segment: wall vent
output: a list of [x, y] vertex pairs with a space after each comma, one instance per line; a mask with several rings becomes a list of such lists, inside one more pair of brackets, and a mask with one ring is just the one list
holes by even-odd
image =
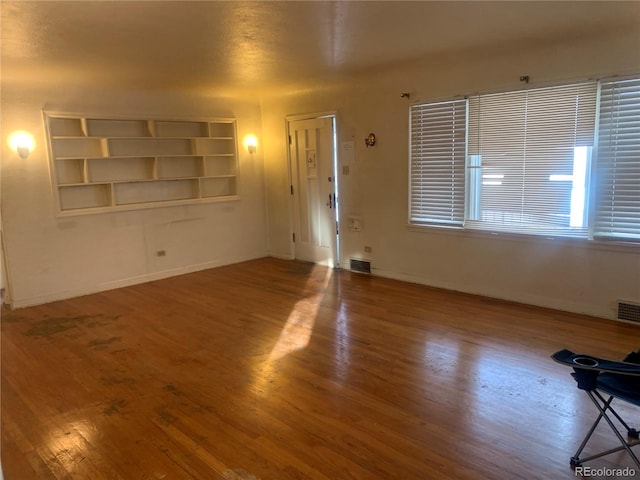
[[350, 261], [350, 270], [357, 272], [364, 273], [371, 273], [371, 265], [370, 261], [364, 260], [355, 259], [351, 258]]
[[618, 301], [617, 310], [617, 319], [627, 321], [636, 322], [640, 323], [640, 303], [631, 302], [627, 301]]

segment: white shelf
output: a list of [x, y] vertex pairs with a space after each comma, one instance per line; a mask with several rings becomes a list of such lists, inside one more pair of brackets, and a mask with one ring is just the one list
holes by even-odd
[[182, 179], [178, 180], [169, 180], [119, 183], [114, 184], [114, 201], [115, 205], [121, 205], [147, 203], [154, 203], [173, 200], [186, 200], [198, 197], [198, 186], [197, 179]]
[[175, 156], [157, 157], [157, 175], [158, 179], [192, 177], [200, 177], [204, 176], [203, 158], [198, 156], [177, 157]]
[[112, 204], [112, 192], [110, 184], [86, 184], [82, 185], [77, 185], [63, 186], [59, 187], [60, 206], [61, 210], [68, 210], [92, 208], [107, 207]]
[[57, 196], [58, 215], [74, 215], [203, 202], [232, 200], [238, 198], [238, 167], [235, 119], [199, 120], [167, 120], [119, 118], [101, 118], [43, 112], [48, 139], [52, 183]]
[[86, 129], [87, 136], [94, 137], [125, 138], [133, 137], [134, 138], [142, 138], [151, 136], [148, 120], [123, 120], [101, 119], [85, 119]]

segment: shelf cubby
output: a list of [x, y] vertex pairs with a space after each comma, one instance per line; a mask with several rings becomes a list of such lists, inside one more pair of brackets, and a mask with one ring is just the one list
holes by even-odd
[[234, 156], [204, 156], [204, 172], [203, 176], [208, 177], [218, 176], [235, 175], [236, 173], [236, 164]]
[[77, 138], [56, 138], [52, 140], [54, 154], [56, 159], [63, 158], [76, 158], [99, 157], [107, 155], [105, 141], [99, 138], [91, 138], [79, 137]]
[[166, 155], [192, 155], [192, 143], [190, 139], [174, 138], [165, 138], [161, 139], [155, 138], [140, 138], [136, 139], [122, 138], [111, 138], [108, 142], [110, 156], [116, 157], [121, 156], [143, 156]]
[[209, 124], [210, 128], [210, 137], [215, 138], [227, 138], [231, 139], [235, 138], [235, 127], [234, 123], [230, 122], [213, 122]]
[[149, 122], [145, 120], [121, 120], [99, 119], [86, 119], [87, 135], [93, 137], [128, 137], [137, 138], [150, 136]]
[[96, 158], [87, 160], [88, 182], [110, 182], [140, 180], [152, 180], [154, 176], [155, 157], [125, 157], [123, 158]]
[[225, 177], [218, 177], [204, 178], [200, 179], [200, 186], [201, 196], [204, 198], [210, 198], [232, 196], [237, 195], [236, 180], [235, 176], [229, 176]]
[[177, 121], [154, 121], [155, 135], [157, 137], [209, 137], [208, 124], [205, 122]]
[[158, 179], [178, 178], [190, 178], [203, 176], [202, 157], [193, 156], [163, 157], [165, 156], [157, 158], [157, 175]]
[[80, 158], [72, 158], [70, 159], [60, 159], [56, 161], [56, 169], [57, 181], [59, 185], [81, 184], [86, 182], [85, 171], [85, 160]]
[[191, 179], [185, 179], [183, 180], [170, 180], [147, 182], [137, 182], [119, 183], [114, 185], [114, 192], [117, 205], [163, 202], [167, 201], [184, 200], [197, 198], [198, 192], [197, 180]]
[[232, 138], [213, 138], [201, 139], [195, 139], [195, 152], [199, 155], [224, 155], [235, 156], [235, 140]]
[[90, 208], [107, 207], [111, 205], [111, 193], [110, 184], [87, 184], [83, 185], [62, 186], [59, 188], [60, 204], [61, 211]]
[[83, 129], [82, 120], [78, 118], [52, 118], [50, 122], [49, 130], [52, 137], [81, 137], [86, 135]]

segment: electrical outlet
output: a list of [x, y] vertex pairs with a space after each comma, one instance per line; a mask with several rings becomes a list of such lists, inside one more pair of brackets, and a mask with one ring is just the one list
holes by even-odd
[[350, 167], [348, 165], [344, 165], [343, 167], [342, 165], [342, 174], [345, 175], [349, 175], [350, 173]]
[[156, 253], [156, 254], [158, 257], [162, 257], [166, 256], [166, 251], [164, 250], [158, 250]]

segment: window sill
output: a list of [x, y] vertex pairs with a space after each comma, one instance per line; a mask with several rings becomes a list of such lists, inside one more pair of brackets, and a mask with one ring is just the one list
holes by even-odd
[[406, 226], [408, 230], [423, 234], [431, 234], [453, 236], [463, 238], [491, 239], [529, 244], [544, 244], [558, 246], [565, 246], [588, 249], [610, 251], [624, 253], [640, 253], [640, 244], [631, 242], [594, 240], [581, 238], [563, 237], [557, 237], [510, 233], [506, 232], [495, 232], [470, 229], [465, 229], [461, 227], [453, 227], [429, 225], [420, 225], [408, 223]]

